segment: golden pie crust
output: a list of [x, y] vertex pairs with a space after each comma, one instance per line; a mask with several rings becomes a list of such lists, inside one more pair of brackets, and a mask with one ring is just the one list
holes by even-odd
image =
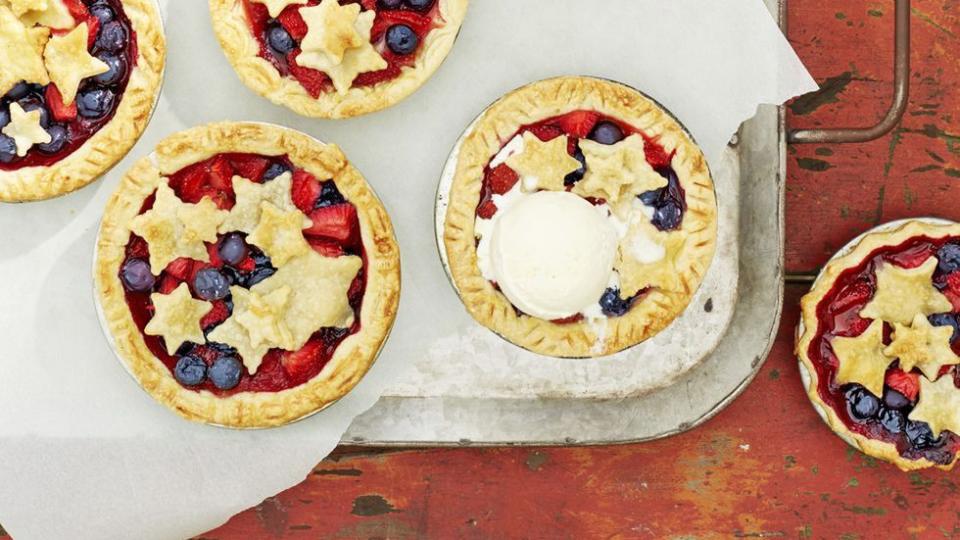
[[[107, 205], [98, 237], [95, 265], [95, 283], [105, 325], [109, 330], [117, 354], [142, 387], [157, 400], [187, 419], [234, 428], [262, 428], [282, 425], [303, 418], [328, 406], [349, 392], [371, 367], [395, 320], [400, 292], [400, 257], [391, 222], [383, 206], [363, 177], [349, 162], [338, 146], [321, 143], [302, 133], [272, 125], [251, 123], [214, 123], [175, 134], [160, 142], [152, 156], [141, 159], [125, 175]], [[130, 223], [139, 212], [143, 201], [156, 190], [161, 177], [218, 154], [228, 152], [285, 155], [297, 166], [322, 179], [332, 178], [345, 198], [356, 206], [367, 259], [367, 285], [361, 309], [361, 329], [344, 340], [328, 363], [316, 377], [298, 387], [271, 393], [243, 392], [222, 399], [209, 392], [189, 390], [175, 380], [170, 370], [150, 352], [128, 309], [119, 273], [131, 232]]]
[[69, 193], [87, 185], [97, 179], [126, 155], [146, 128], [160, 90], [166, 58], [166, 45], [160, 13], [154, 0], [122, 0], [123, 8], [137, 36], [137, 60], [113, 118], [72, 153], [61, 160], [48, 166], [27, 167], [11, 171], [0, 171], [0, 202], [22, 202], [47, 199]]
[[807, 395], [831, 429], [849, 443], [866, 454], [889, 462], [906, 471], [935, 467], [947, 470], [954, 468], [957, 459], [946, 465], [941, 465], [922, 458], [913, 460], [902, 457], [892, 443], [865, 437], [849, 429], [830, 406], [822, 400], [818, 392], [818, 373], [808, 353], [811, 344], [818, 332], [820, 323], [817, 314], [817, 307], [831, 290], [835, 282], [844, 271], [858, 266], [875, 250], [888, 246], [896, 246], [916, 237], [925, 236], [934, 239], [960, 235], [960, 224], [940, 224], [911, 220], [890, 230], [866, 234], [853, 248], [828, 262], [809, 293], [801, 299], [802, 320], [798, 329], [795, 351], [802, 366], [808, 375], [806, 387]]
[[440, 66], [452, 48], [466, 13], [468, 0], [438, 0], [440, 25], [430, 31], [421, 46], [414, 64], [403, 68], [399, 77], [368, 87], [352, 87], [344, 95], [332, 90], [314, 99], [295, 78], [281, 75], [270, 62], [259, 56], [260, 45], [252, 32], [246, 16], [242, 0], [208, 0], [215, 33], [225, 54], [244, 84], [273, 103], [285, 106], [304, 116], [336, 119], [353, 117], [381, 110], [399, 102], [411, 94], [427, 81]]
[[[508, 94], [493, 105], [476, 121], [462, 141], [449, 199], [443, 238], [453, 281], [470, 314], [480, 323], [513, 343], [536, 353], [552, 356], [578, 358], [603, 356], [623, 350], [650, 338], [668, 326], [686, 307], [702, 281], [714, 255], [717, 225], [717, 208], [712, 178], [703, 153], [678, 122], [653, 101], [634, 89], [612, 81], [583, 77], [562, 77], [537, 82]], [[687, 210], [678, 233], [685, 235], [686, 242], [677, 260], [678, 280], [676, 291], [653, 288], [636, 302], [626, 315], [608, 318], [602, 335], [587, 321], [560, 324], [517, 313], [510, 301], [481, 274], [478, 265], [475, 235], [475, 219], [486, 165], [521, 127], [573, 111], [592, 110], [627, 123], [659, 141], [669, 151], [677, 150], [672, 164], [686, 193]]]

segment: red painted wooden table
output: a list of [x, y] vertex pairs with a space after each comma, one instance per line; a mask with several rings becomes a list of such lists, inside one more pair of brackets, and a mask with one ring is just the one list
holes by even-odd
[[[787, 286], [785, 314], [776, 345], [757, 379], [729, 408], [699, 429], [665, 440], [645, 444], [588, 448], [369, 450], [343, 448], [318, 465], [306, 481], [237, 516], [203, 537], [212, 539], [257, 538], [633, 538], [742, 536], [803, 538], [960, 537], [960, 498], [956, 474], [934, 471], [905, 474], [891, 466], [865, 457], [834, 436], [815, 414], [801, 388], [791, 343], [803, 286]], [[934, 215], [960, 220], [960, 75], [960, 0], [914, 0], [912, 94], [908, 113], [893, 133], [871, 144], [791, 147], [789, 154], [787, 208], [787, 271], [813, 271], [850, 238], [877, 223], [909, 216]], [[823, 88], [816, 97], [791, 108], [790, 123], [796, 127], [867, 124], [883, 115], [891, 99], [892, 1], [795, 0], [790, 3], [789, 38]]]

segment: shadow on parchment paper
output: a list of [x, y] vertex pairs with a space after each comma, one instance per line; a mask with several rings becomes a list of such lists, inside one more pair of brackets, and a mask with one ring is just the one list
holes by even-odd
[[44, 201], [13, 204], [9, 203], [0, 203], [0, 262], [13, 259], [27, 254], [54, 236], [74, 221], [77, 217], [89, 204], [98, 190], [98, 185], [103, 179], [102, 177], [87, 186], [67, 195]]

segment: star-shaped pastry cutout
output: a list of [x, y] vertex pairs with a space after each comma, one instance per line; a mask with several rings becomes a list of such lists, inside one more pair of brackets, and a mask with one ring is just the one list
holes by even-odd
[[907, 269], [885, 262], [876, 272], [877, 285], [875, 294], [871, 300], [859, 313], [862, 318], [881, 319], [888, 322], [909, 325], [917, 314], [927, 315], [952, 311], [951, 302], [932, 285], [932, 276], [939, 263], [935, 257], [931, 257], [917, 268]]
[[356, 30], [362, 38], [362, 45], [346, 50], [343, 55], [342, 61], [337, 61], [324, 52], [314, 51], [305, 51], [300, 53], [296, 60], [299, 65], [324, 72], [329, 76], [339, 94], [344, 95], [350, 90], [353, 82], [359, 74], [384, 69], [388, 66], [386, 62], [369, 41], [375, 15], [374, 11], [370, 10], [361, 13], [357, 18], [355, 25]]
[[74, 28], [76, 23], [69, 10], [63, 0], [26, 0], [25, 4], [32, 4], [32, 7], [21, 15], [21, 19], [28, 28], [38, 24], [53, 29], [62, 30]]
[[858, 383], [867, 389], [876, 396], [882, 396], [886, 371], [893, 360], [883, 354], [883, 321], [875, 320], [861, 335], [854, 337], [833, 337], [830, 343], [839, 365], [835, 377], [837, 384]]
[[74, 101], [80, 84], [84, 79], [104, 73], [109, 71], [109, 66], [99, 59], [90, 55], [87, 49], [88, 39], [88, 26], [84, 22], [65, 35], [51, 37], [47, 43], [44, 53], [44, 60], [51, 79], [61, 94], [64, 104], [71, 105]]
[[40, 109], [35, 109], [28, 112], [21, 107], [19, 103], [14, 102], [10, 104], [10, 122], [0, 131], [15, 141], [18, 156], [23, 157], [34, 144], [42, 144], [51, 142], [51, 136], [43, 128], [40, 122], [42, 113]]
[[292, 174], [287, 172], [268, 182], [260, 183], [250, 181], [239, 176], [233, 176], [232, 183], [236, 197], [236, 203], [230, 211], [229, 215], [220, 228], [221, 233], [236, 231], [251, 234], [260, 220], [262, 202], [269, 202], [277, 208], [283, 211], [291, 211], [297, 209], [291, 198]]
[[285, 212], [279, 209], [270, 202], [261, 202], [261, 216], [258, 225], [247, 238], [249, 242], [261, 248], [270, 258], [274, 266], [281, 267], [294, 258], [302, 255], [311, 249], [302, 232], [305, 217], [303, 213], [296, 209]]
[[947, 430], [960, 435], [960, 390], [955, 386], [952, 374], [946, 374], [937, 380], [932, 382], [923, 377], [919, 378], [920, 384], [919, 401], [909, 415], [909, 420], [926, 422], [932, 430], [934, 437], [938, 437], [942, 431]]
[[656, 229], [645, 216], [641, 214], [632, 220], [627, 233], [620, 242], [615, 267], [619, 274], [621, 294], [626, 298], [632, 297], [643, 289], [652, 288], [675, 292], [683, 290], [679, 272], [676, 266], [677, 259], [686, 241], [685, 235], [679, 232], [663, 232]]
[[950, 339], [953, 333], [953, 326], [934, 327], [925, 316], [917, 313], [911, 325], [903, 325], [899, 323], [893, 323], [894, 331], [891, 344], [884, 350], [884, 354], [891, 358], [899, 358], [900, 368], [907, 373], [917, 366], [929, 380], [933, 380], [937, 378], [941, 366], [960, 364], [960, 357], [953, 352], [950, 345]]
[[295, 350], [292, 335], [284, 320], [292, 290], [289, 286], [281, 287], [263, 295], [235, 286], [230, 288], [234, 307], [232, 315], [209, 334], [209, 339], [215, 342], [224, 343], [236, 349], [240, 355], [247, 370], [252, 375], [256, 374], [262, 362], [263, 357], [271, 348], [281, 348], [287, 350]]
[[174, 354], [184, 342], [205, 343], [205, 338], [200, 323], [201, 319], [213, 308], [211, 303], [192, 298], [189, 288], [186, 283], [182, 283], [168, 295], [157, 293], [150, 294], [155, 311], [153, 317], [145, 327], [144, 332], [148, 335], [163, 337], [168, 354]]
[[205, 242], [217, 242], [217, 229], [227, 216], [227, 211], [220, 210], [213, 201], [206, 197], [196, 204], [183, 203], [169, 186], [168, 182], [165, 178], [158, 186], [153, 207], [148, 211], [134, 218], [131, 223], [131, 230], [149, 244], [151, 270], [157, 276], [170, 262], [180, 257], [185, 257], [201, 261], [209, 261], [209, 256]]
[[307, 0], [253, 0], [254, 2], [266, 5], [270, 18], [277, 18], [289, 5], [303, 5], [307, 3]]
[[575, 185], [573, 192], [584, 197], [592, 197], [605, 200], [609, 203], [616, 204], [622, 199], [626, 200], [645, 192], [665, 187], [668, 183], [666, 179], [654, 170], [646, 160], [643, 137], [634, 134], [613, 145], [605, 145], [586, 139], [580, 141], [580, 148], [584, 155], [587, 166], [583, 179]]
[[319, 5], [300, 9], [299, 12], [309, 29], [301, 42], [301, 50], [307, 52], [314, 52], [325, 53], [334, 64], [340, 64], [343, 60], [345, 51], [360, 46], [367, 42], [359, 32], [357, 28], [357, 19], [361, 12], [361, 6], [357, 4], [350, 4], [342, 5], [336, 0], [323, 0]]
[[22, 81], [44, 85], [49, 83], [49, 77], [41, 54], [37, 51], [36, 44], [37, 35], [29, 30], [18, 18], [8, 6], [0, 5], [0, 67], [0, 95], [4, 95], [17, 84]]
[[564, 179], [567, 175], [578, 170], [582, 164], [567, 152], [568, 142], [568, 136], [562, 135], [545, 142], [529, 131], [522, 134], [523, 150], [514, 154], [507, 159], [505, 163], [520, 176], [522, 189], [526, 192], [533, 192], [538, 190], [565, 191]]

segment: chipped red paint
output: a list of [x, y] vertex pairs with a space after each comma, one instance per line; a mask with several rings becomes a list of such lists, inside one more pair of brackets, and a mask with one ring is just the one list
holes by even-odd
[[[933, 471], [907, 474], [857, 453], [830, 432], [813, 411], [802, 390], [792, 350], [792, 332], [803, 287], [791, 286], [787, 291], [785, 319], [771, 357], [752, 386], [724, 412], [698, 430], [662, 441], [638, 445], [585, 448], [415, 450], [398, 452], [341, 449], [337, 456], [322, 462], [304, 483], [275, 497], [285, 513], [265, 525], [263, 508], [246, 511], [205, 537], [221, 539], [271, 537], [284, 523], [289, 538], [375, 537], [394, 538], [659, 538], [667, 535], [784, 537], [793, 538], [947, 537], [960, 535], [956, 474]], [[791, 271], [812, 271], [855, 234], [879, 222], [902, 217], [933, 214], [960, 219], [960, 101], [960, 0], [914, 0], [912, 100], [905, 120], [892, 135], [866, 145], [794, 147], [789, 153], [787, 261]], [[861, 125], [884, 114], [892, 95], [892, 1], [806, 0], [790, 3], [790, 39], [817, 79], [829, 83], [825, 93], [802, 101], [789, 116], [792, 126]]]

